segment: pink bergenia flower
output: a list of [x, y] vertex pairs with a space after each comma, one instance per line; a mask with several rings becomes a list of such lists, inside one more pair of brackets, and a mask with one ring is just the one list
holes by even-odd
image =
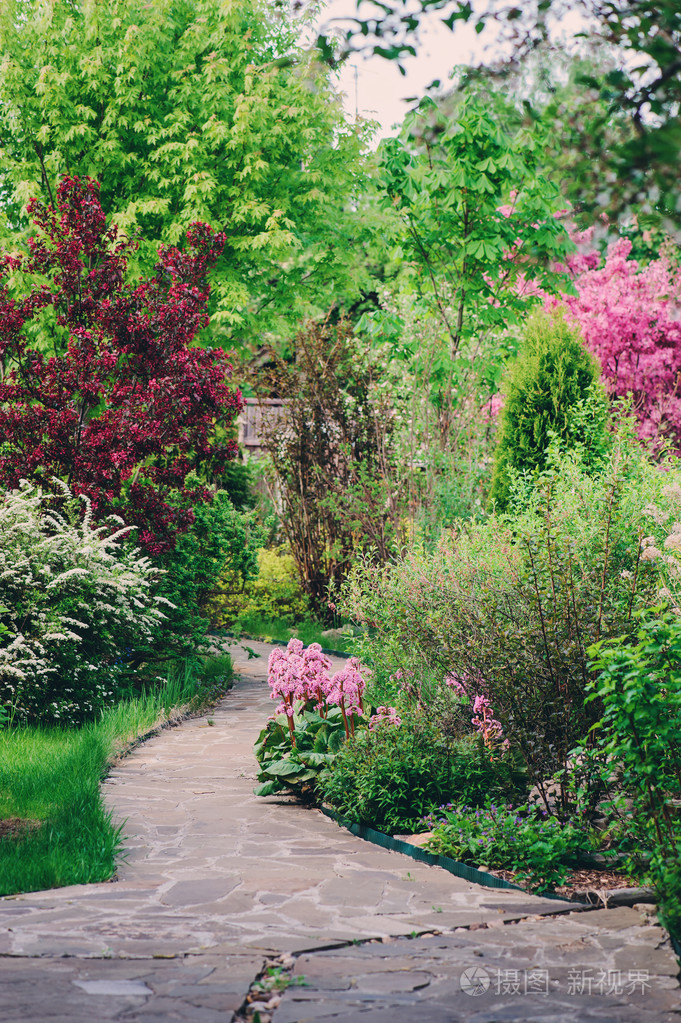
[[354, 714], [363, 714], [363, 695], [366, 684], [361, 672], [360, 661], [352, 656], [348, 661], [345, 667], [334, 674], [330, 682], [330, 687], [327, 693], [327, 702], [340, 707], [345, 727], [346, 735], [354, 734]]
[[268, 663], [268, 681], [271, 691], [271, 699], [281, 699], [275, 713], [286, 713], [290, 730], [293, 738], [293, 720], [296, 702], [306, 703], [310, 700], [314, 700], [319, 710], [323, 709], [325, 694], [329, 685], [328, 670], [330, 663], [321, 650], [319, 644], [313, 644], [306, 650], [302, 642], [296, 638], [292, 638], [284, 651], [279, 647], [275, 647], [270, 655]]
[[459, 697], [472, 700], [480, 693], [485, 693], [486, 687], [483, 677], [476, 671], [469, 671], [465, 670], [459, 673], [452, 672], [445, 677], [445, 684], [456, 692]]
[[341, 709], [347, 734], [354, 733], [353, 714], [363, 713], [362, 699], [366, 683], [361, 673], [359, 661], [352, 657], [343, 669], [330, 678], [331, 661], [323, 652], [321, 646], [315, 642], [306, 648], [298, 638], [290, 639], [286, 649], [275, 647], [270, 655], [268, 665], [268, 681], [271, 691], [271, 698], [281, 700], [275, 713], [286, 713], [293, 742], [295, 705], [313, 703], [316, 710], [326, 718], [329, 705], [338, 705]]
[[362, 699], [366, 684], [361, 673], [360, 661], [352, 656], [344, 667], [333, 675], [327, 697], [328, 702], [339, 706], [348, 713], [363, 713]]
[[320, 645], [316, 643], [305, 649], [301, 640], [292, 637], [285, 650], [277, 646], [271, 653], [268, 664], [268, 680], [271, 690], [271, 699], [281, 698], [283, 703], [277, 711], [285, 711], [289, 716], [293, 716], [293, 705], [295, 701], [307, 702], [313, 700], [321, 709], [330, 684], [328, 673], [331, 663], [323, 653]]
[[444, 678], [447, 686], [451, 688], [461, 697], [468, 697], [468, 692], [466, 686], [466, 675], [459, 676], [452, 673]]
[[331, 683], [328, 673], [331, 666], [331, 661], [323, 652], [321, 646], [317, 643], [313, 643], [303, 652], [303, 665], [302, 674], [304, 687], [301, 697], [305, 702], [314, 701], [316, 709], [325, 716], [327, 698]]
[[[489, 747], [498, 747], [503, 735], [503, 728], [501, 724], [494, 716], [494, 711], [489, 699], [485, 693], [486, 685], [481, 675], [476, 672], [464, 672], [460, 674], [451, 673], [445, 677], [445, 684], [456, 692], [459, 697], [473, 701], [473, 715], [471, 722], [478, 732], [482, 735], [485, 745]], [[505, 750], [509, 748], [508, 740], [503, 740], [500, 747]]]

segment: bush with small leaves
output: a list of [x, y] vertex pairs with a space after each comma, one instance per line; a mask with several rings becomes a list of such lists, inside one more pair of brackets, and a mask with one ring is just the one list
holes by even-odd
[[338, 752], [319, 783], [323, 797], [346, 819], [390, 833], [405, 833], [419, 830], [421, 819], [435, 807], [450, 799], [481, 804], [490, 794], [509, 795], [522, 787], [523, 779], [507, 756], [492, 759], [480, 736], [472, 735], [460, 740], [447, 740], [432, 723], [413, 718], [403, 718], [400, 725], [384, 724], [377, 728], [358, 731]]

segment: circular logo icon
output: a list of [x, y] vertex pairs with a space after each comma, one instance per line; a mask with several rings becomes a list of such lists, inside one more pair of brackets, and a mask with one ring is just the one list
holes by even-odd
[[490, 976], [484, 968], [480, 967], [470, 967], [463, 971], [460, 977], [460, 986], [462, 991], [468, 995], [473, 996], [478, 996], [483, 994], [490, 988]]

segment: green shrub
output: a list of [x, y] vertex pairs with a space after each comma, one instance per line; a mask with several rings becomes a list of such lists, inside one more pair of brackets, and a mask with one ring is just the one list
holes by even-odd
[[490, 805], [484, 809], [450, 805], [441, 807], [424, 822], [434, 832], [427, 844], [428, 850], [474, 866], [482, 865], [515, 872], [518, 881], [526, 881], [539, 891], [564, 883], [568, 868], [577, 866], [581, 855], [588, 851], [588, 837], [583, 827], [570, 822], [562, 823], [543, 810]]
[[219, 625], [230, 625], [236, 622], [249, 632], [248, 622], [260, 619], [270, 619], [286, 625], [294, 625], [309, 614], [309, 601], [301, 587], [293, 558], [284, 548], [270, 549], [261, 548], [257, 553], [257, 572], [247, 583], [242, 592], [229, 594], [225, 591], [229, 584], [231, 567], [222, 577], [218, 584], [222, 593], [212, 601], [211, 610], [214, 618]]
[[473, 736], [450, 742], [430, 723], [405, 719], [400, 727], [380, 726], [375, 730], [360, 730], [339, 751], [320, 783], [323, 798], [331, 804], [343, 818], [391, 833], [419, 831], [420, 820], [435, 807], [450, 799], [481, 804], [492, 794], [510, 795], [520, 780], [507, 760], [492, 761], [480, 738]]
[[[604, 443], [607, 402], [604, 390], [598, 382], [600, 371], [597, 361], [586, 349], [577, 328], [569, 326], [561, 314], [537, 314], [530, 317], [526, 324], [519, 354], [508, 370], [503, 388], [504, 404], [501, 410], [493, 476], [489, 500], [491, 505], [503, 510], [508, 504], [512, 475], [517, 474], [535, 474], [546, 466], [549, 446], [557, 439], [570, 445], [581, 444], [590, 449], [600, 449]], [[588, 400], [592, 415], [581, 420], [576, 410]]]
[[639, 853], [651, 852], [647, 871], [658, 892], [662, 921], [677, 938], [681, 938], [681, 717], [681, 622], [676, 612], [647, 612], [640, 616], [637, 634], [627, 645], [618, 641], [600, 644], [593, 648], [594, 666], [601, 673], [590, 686], [590, 699], [603, 708], [603, 716], [593, 730], [605, 759], [605, 776], [616, 788], [612, 794], [615, 805], [629, 822], [627, 831], [636, 835]]
[[242, 590], [246, 581], [257, 573], [257, 552], [263, 541], [264, 531], [257, 521], [255, 513], [237, 511], [225, 490], [217, 490], [211, 502], [199, 505], [195, 509], [195, 521], [190, 530], [179, 538], [174, 551], [163, 559], [164, 574], [160, 591], [175, 607], [169, 612], [164, 637], [165, 646], [184, 654], [193, 652], [215, 618], [214, 607], [219, 593], [224, 592], [228, 582], [234, 591]]
[[129, 687], [131, 651], [152, 644], [158, 635], [164, 615], [155, 592], [157, 574], [149, 559], [130, 543], [129, 532], [118, 519], [112, 519], [93, 530], [88, 502], [75, 499], [64, 486], [60, 497], [46, 494], [24, 483], [18, 490], [0, 496], [0, 706], [8, 708], [13, 722], [44, 720], [71, 724], [93, 716], [102, 708], [111, 705]]
[[[470, 695], [486, 695], [508, 739], [522, 754], [533, 782], [544, 790], [547, 780], [568, 766], [570, 752], [601, 716], [598, 703], [584, 704], [588, 684], [594, 677], [587, 650], [594, 641], [633, 634], [636, 627], [633, 611], [657, 601], [661, 575], [653, 552], [667, 556], [664, 519], [673, 503], [671, 492], [679, 486], [679, 472], [670, 463], [662, 473], [624, 433], [615, 437], [601, 473], [595, 475], [575, 454], [557, 454], [554, 463], [525, 494], [525, 511], [505, 520], [493, 515], [487, 523], [475, 523], [444, 536], [433, 551], [415, 549], [393, 565], [380, 570], [359, 558], [343, 596], [343, 613], [372, 627], [372, 635], [365, 639], [362, 654], [377, 664], [421, 661], [422, 670], [440, 679], [451, 673], [468, 683]], [[571, 814], [570, 796], [565, 787], [561, 792], [562, 813]], [[650, 537], [658, 537], [657, 546], [647, 545]]]

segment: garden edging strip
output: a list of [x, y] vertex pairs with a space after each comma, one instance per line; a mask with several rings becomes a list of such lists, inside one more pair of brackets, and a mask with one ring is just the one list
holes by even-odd
[[[433, 865], [439, 866], [453, 875], [486, 887], [509, 889], [526, 892], [526, 890], [503, 879], [442, 855], [430, 853], [419, 847], [380, 832], [368, 826], [346, 821], [329, 808], [320, 806], [321, 812], [358, 837], [386, 849], [399, 852], [412, 858]], [[585, 903], [572, 901], [554, 893], [542, 893], [541, 897], [570, 904], [576, 909], [594, 909], [595, 907]]]

